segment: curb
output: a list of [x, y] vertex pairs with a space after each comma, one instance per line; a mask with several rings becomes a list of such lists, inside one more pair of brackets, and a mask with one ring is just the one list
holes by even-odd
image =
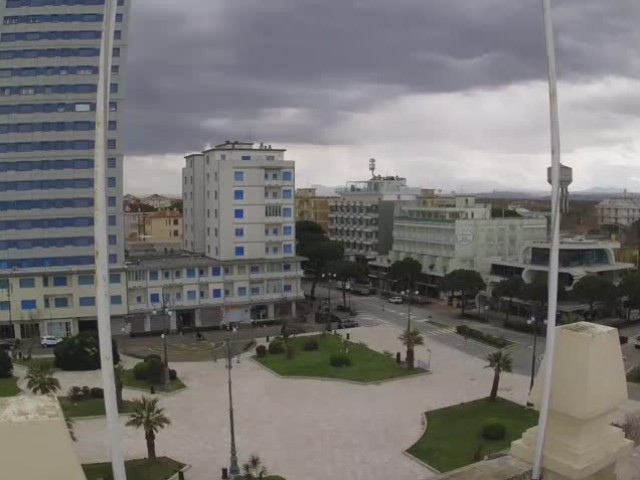
[[180, 473], [184, 473], [188, 470], [191, 469], [191, 465], [185, 465], [181, 470], [170, 477], [166, 480], [178, 480], [179, 476]]
[[186, 385], [183, 387], [176, 390], [172, 390], [171, 392], [167, 393], [161, 390], [156, 389], [156, 391], [153, 395], [148, 388], [143, 388], [124, 385], [122, 389], [127, 389], [146, 393], [150, 395], [158, 396], [163, 397], [169, 397], [182, 392], [188, 389]]
[[[408, 458], [417, 463], [434, 474], [439, 475], [443, 473], [423, 461], [413, 455], [406, 449], [402, 453]], [[428, 427], [428, 421], [427, 417], [426, 412], [422, 412], [421, 415], [423, 421], [422, 424], [423, 426], [422, 431], [418, 439], [414, 442], [412, 446], [415, 445], [426, 432]]]

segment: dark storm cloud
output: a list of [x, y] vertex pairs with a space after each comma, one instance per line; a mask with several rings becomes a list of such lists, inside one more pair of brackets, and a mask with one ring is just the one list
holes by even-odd
[[[539, 0], [233, 0], [181, 0], [184, 9], [163, 9], [161, 0], [139, 1], [135, 3], [131, 25], [127, 148], [133, 154], [181, 153], [203, 147], [205, 143], [247, 135], [282, 142], [337, 143], [327, 129], [345, 116], [366, 111], [380, 102], [404, 93], [437, 93], [496, 87], [545, 77], [546, 68]], [[636, 60], [639, 40], [634, 24], [640, 17], [640, 3], [636, 0], [563, 0], [554, 9], [559, 50], [560, 73], [565, 78], [589, 78], [609, 75], [636, 76], [640, 71]], [[207, 8], [221, 2], [220, 10]]]

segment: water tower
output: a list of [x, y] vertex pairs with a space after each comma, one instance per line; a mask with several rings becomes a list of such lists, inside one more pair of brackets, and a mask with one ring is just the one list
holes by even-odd
[[[568, 188], [572, 181], [572, 168], [560, 164], [560, 190], [559, 194], [560, 210], [561, 213], [569, 213], [569, 195]], [[552, 167], [548, 167], [547, 171], [547, 175], [548, 183], [552, 184]]]

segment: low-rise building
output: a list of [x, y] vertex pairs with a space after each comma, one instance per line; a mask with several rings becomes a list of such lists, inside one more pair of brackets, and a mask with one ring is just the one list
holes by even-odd
[[124, 220], [125, 238], [126, 242], [141, 242], [171, 244], [176, 243], [176, 249], [180, 249], [182, 243], [183, 223], [182, 218], [182, 213], [178, 211], [160, 211], [156, 212], [124, 212]]
[[296, 190], [296, 221], [312, 221], [319, 224], [325, 232], [329, 233], [330, 223], [330, 201], [335, 200], [337, 197], [323, 197], [316, 194], [317, 188], [300, 188]]
[[437, 200], [423, 197], [412, 205], [403, 205], [398, 207], [395, 213], [393, 235], [393, 248], [389, 256], [389, 263], [408, 257], [418, 260], [423, 265], [424, 283], [433, 288], [437, 287], [440, 278], [455, 269], [469, 269], [476, 270], [485, 276], [489, 274], [493, 259], [517, 259], [524, 245], [529, 242], [546, 239], [546, 219], [540, 218], [502, 217], [492, 218], [490, 204], [477, 203], [475, 197], [470, 195], [458, 195]]
[[[577, 281], [588, 275], [597, 275], [602, 276], [617, 284], [625, 272], [634, 268], [634, 264], [615, 261], [615, 251], [621, 247], [618, 242], [610, 241], [590, 240], [582, 237], [561, 239], [559, 255], [559, 282], [567, 290], [571, 290]], [[492, 262], [489, 278], [490, 284], [494, 284], [505, 278], [516, 276], [521, 276], [525, 282], [530, 283], [539, 275], [548, 275], [549, 267], [550, 243], [546, 241], [529, 242], [522, 247], [516, 259], [510, 259], [496, 260]]]
[[625, 192], [619, 197], [608, 198], [600, 202], [596, 207], [598, 222], [601, 227], [627, 227], [640, 219], [640, 197]]
[[139, 202], [157, 209], [166, 209], [171, 207], [176, 200], [172, 198], [157, 194], [153, 194], [148, 196], [139, 198]]

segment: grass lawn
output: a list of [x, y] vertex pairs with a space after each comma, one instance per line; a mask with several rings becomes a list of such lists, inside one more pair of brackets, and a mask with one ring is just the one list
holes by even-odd
[[[482, 456], [507, 449], [512, 441], [520, 438], [524, 431], [538, 423], [538, 412], [502, 399], [492, 403], [485, 399], [427, 412], [427, 429], [423, 436], [410, 448], [408, 452], [441, 472], [446, 472], [470, 464], [474, 462], [474, 452], [478, 445], [482, 445]], [[482, 438], [481, 429], [489, 419], [496, 419], [506, 425], [506, 438], [498, 441], [489, 441]]]
[[10, 397], [18, 395], [21, 391], [17, 385], [17, 377], [11, 377], [9, 378], [0, 378], [0, 397]]
[[[364, 382], [379, 381], [419, 373], [425, 371], [417, 368], [409, 371], [403, 364], [396, 364], [395, 359], [372, 350], [362, 345], [344, 341], [340, 336], [328, 334], [310, 337], [306, 336], [289, 339], [294, 347], [295, 353], [293, 359], [287, 359], [285, 354], [269, 354], [262, 358], [256, 358], [256, 360], [277, 373], [284, 376], [300, 376], [330, 378]], [[334, 367], [329, 364], [329, 359], [332, 354], [341, 352], [347, 345], [352, 362], [351, 366], [342, 368]], [[315, 338], [319, 343], [319, 349], [315, 351], [303, 351], [303, 344], [310, 338]]]
[[[134, 376], [133, 369], [128, 369], [124, 371], [123, 380], [123, 385], [126, 387], [131, 387], [145, 390], [148, 392], [150, 388], [151, 384], [144, 380], [137, 380]], [[178, 379], [171, 381], [171, 392], [186, 388], [185, 384], [178, 378]], [[163, 383], [155, 385], [154, 386], [157, 393], [163, 391]]]
[[[75, 401], [71, 401], [69, 397], [60, 396], [58, 399], [65, 417], [76, 417], [99, 416], [105, 416], [105, 407], [103, 399], [86, 399]], [[120, 413], [127, 413], [131, 411], [132, 402], [125, 400], [123, 402], [123, 407]]]
[[[170, 477], [179, 470], [184, 467], [184, 464], [166, 457], [160, 457], [153, 461], [147, 459], [131, 460], [125, 462], [126, 475], [128, 480], [164, 480]], [[98, 480], [110, 478], [112, 474], [111, 463], [97, 463], [93, 464], [84, 464], [83, 467], [87, 480]]]
[[15, 364], [24, 366], [28, 368], [30, 363], [34, 360], [41, 362], [50, 364], [52, 368], [56, 369], [55, 364], [54, 366], [55, 361], [55, 357], [51, 356], [44, 357], [32, 357], [32, 360], [28, 360], [23, 357], [22, 359], [14, 358], [11, 361]]

